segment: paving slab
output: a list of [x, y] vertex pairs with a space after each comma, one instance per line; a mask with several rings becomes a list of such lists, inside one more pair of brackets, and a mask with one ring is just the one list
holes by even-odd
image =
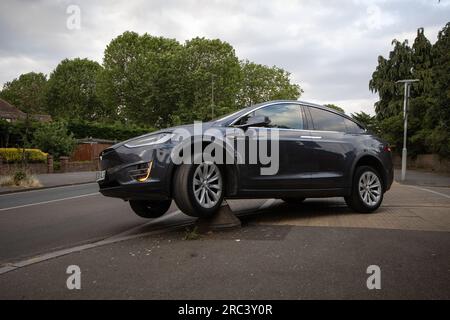
[[257, 223], [283, 225], [345, 227], [390, 229], [409, 230], [438, 231], [450, 232], [450, 195], [441, 192], [433, 193], [434, 189], [419, 189], [394, 182], [392, 189], [386, 193], [383, 204], [376, 212], [369, 214], [355, 213], [349, 210], [341, 198], [319, 199], [308, 199], [300, 205], [295, 206], [287, 204], [281, 201], [277, 201], [277, 207], [260, 213], [259, 217], [255, 219]]

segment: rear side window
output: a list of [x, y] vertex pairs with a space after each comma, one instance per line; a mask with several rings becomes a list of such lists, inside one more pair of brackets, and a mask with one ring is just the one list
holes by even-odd
[[314, 130], [327, 131], [331, 131], [346, 132], [345, 118], [341, 116], [331, 112], [312, 107], [308, 107], [311, 113], [312, 121], [313, 119]]
[[355, 134], [365, 133], [365, 129], [361, 126], [353, 121], [352, 121], [348, 119], [344, 118], [345, 123], [346, 127], [348, 133]]
[[301, 115], [301, 109], [300, 105], [294, 104], [278, 104], [265, 107], [255, 110], [254, 115], [257, 116], [266, 116], [269, 118], [270, 122], [267, 127], [273, 128], [292, 129], [303, 129], [303, 123]]

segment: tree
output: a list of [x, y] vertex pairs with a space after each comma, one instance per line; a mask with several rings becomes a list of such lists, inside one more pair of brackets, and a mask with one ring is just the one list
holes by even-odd
[[112, 40], [105, 50], [103, 62], [104, 69], [99, 78], [99, 94], [109, 109], [113, 110], [123, 118], [130, 121], [151, 126], [162, 127], [170, 124], [170, 115], [176, 107], [180, 97], [180, 51], [182, 47], [176, 40], [159, 37], [155, 37], [145, 34], [141, 36], [134, 32], [128, 31]]
[[450, 21], [438, 34], [438, 39], [432, 49], [432, 60], [433, 58], [432, 74], [433, 82], [432, 95], [435, 99], [433, 106], [428, 110], [427, 117], [427, 121], [429, 128], [433, 128], [427, 142], [430, 143], [433, 152], [437, 152], [443, 156], [450, 157], [450, 53]]
[[25, 130], [21, 133], [22, 151], [22, 159], [21, 164], [22, 170], [25, 170], [28, 164], [27, 162], [25, 150], [29, 145], [29, 132], [31, 127], [30, 114], [34, 114], [44, 112], [46, 107], [45, 95], [47, 82], [45, 74], [31, 72], [26, 74], [22, 74], [18, 79], [6, 83], [1, 93], [1, 95], [4, 99], [13, 104], [27, 114], [24, 122]]
[[43, 73], [30, 72], [19, 76], [20, 77], [4, 84], [3, 89], [0, 93], [0, 97], [12, 104], [25, 113], [46, 113], [46, 104], [45, 95], [47, 79]]
[[411, 49], [411, 61], [412, 65], [411, 72], [411, 77], [420, 81], [413, 83], [410, 90], [410, 94], [408, 110], [408, 135], [410, 144], [408, 148], [409, 154], [413, 155], [423, 152], [430, 152], [430, 149], [425, 140], [428, 134], [426, 128], [429, 126], [426, 122], [426, 114], [435, 102], [435, 100], [431, 94], [433, 86], [432, 77], [432, 46], [429, 40], [425, 37], [423, 28], [419, 28], [415, 39]]
[[395, 82], [402, 79], [410, 79], [411, 77], [412, 60], [411, 49], [408, 44], [407, 40], [401, 42], [394, 39], [391, 44], [395, 46], [389, 54], [389, 60], [381, 56], [378, 57], [378, 65], [369, 83], [369, 87], [371, 91], [379, 94], [380, 100], [375, 103], [375, 110], [379, 118], [382, 119], [395, 115], [402, 111], [402, 96], [403, 92], [401, 87]]
[[408, 125], [408, 154], [413, 155], [420, 153], [434, 152], [444, 156], [450, 156], [450, 56], [450, 22], [439, 32], [437, 41], [433, 46], [425, 36], [423, 28], [419, 28], [411, 49], [406, 40], [402, 43], [396, 40], [393, 41], [394, 49], [390, 52], [388, 60], [379, 56], [379, 63], [369, 84], [371, 90], [378, 93], [380, 99], [375, 105], [376, 117], [380, 127], [382, 136], [392, 144], [398, 146], [397, 150], [401, 149], [403, 133], [402, 123], [403, 119], [403, 86], [394, 82], [401, 79], [417, 78], [421, 81], [412, 85], [409, 102]]
[[110, 111], [105, 109], [96, 92], [96, 86], [97, 78], [102, 68], [97, 62], [86, 59], [75, 58], [74, 60], [65, 59], [59, 63], [55, 70], [50, 75], [48, 83], [47, 98], [48, 109], [53, 118], [71, 119], [96, 120], [109, 117]]
[[379, 133], [380, 132], [379, 127], [378, 120], [377, 122], [376, 116], [372, 116], [368, 114], [363, 111], [359, 112], [358, 114], [358, 112], [351, 114], [351, 117], [358, 122], [365, 126], [366, 128], [375, 133]]
[[241, 62], [242, 79], [237, 99], [237, 106], [242, 107], [266, 101], [282, 99], [293, 100], [297, 100], [303, 92], [299, 85], [290, 83], [290, 73], [276, 66], [270, 67], [245, 60]]
[[70, 156], [76, 144], [76, 140], [73, 138], [73, 134], [68, 132], [66, 123], [61, 121], [53, 121], [53, 122], [41, 125], [34, 133], [34, 137], [32, 142], [33, 146], [34, 146], [52, 155], [56, 158], [58, 158], [61, 156]]
[[182, 122], [190, 122], [196, 120], [209, 120], [213, 118], [236, 110], [236, 97], [238, 93], [241, 74], [240, 64], [233, 47], [229, 44], [218, 39], [195, 38], [186, 42], [183, 48], [182, 55], [181, 91], [182, 95], [177, 113]]
[[324, 106], [328, 107], [342, 113], [345, 113], [344, 109], [336, 105], [332, 104], [325, 104]]
[[231, 45], [218, 39], [193, 38], [182, 45], [175, 40], [127, 31], [110, 42], [105, 51], [103, 62], [103, 68], [98, 77], [97, 93], [108, 110], [113, 110], [119, 120], [158, 128], [200, 120], [207, 120], [235, 110], [240, 106], [244, 106], [248, 101], [252, 103], [274, 99], [297, 99], [302, 91], [298, 85], [290, 83], [288, 72], [276, 67], [270, 68], [248, 62], [240, 63]]

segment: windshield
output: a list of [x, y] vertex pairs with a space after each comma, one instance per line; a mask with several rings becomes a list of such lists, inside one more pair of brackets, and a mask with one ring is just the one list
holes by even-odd
[[231, 120], [235, 118], [249, 110], [254, 106], [250, 106], [239, 110], [216, 119], [212, 120], [214, 122], [229, 122], [226, 120]]

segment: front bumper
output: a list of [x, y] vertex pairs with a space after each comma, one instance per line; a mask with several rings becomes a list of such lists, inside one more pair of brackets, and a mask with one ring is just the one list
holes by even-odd
[[[104, 150], [101, 154], [100, 170], [105, 170], [105, 180], [98, 181], [99, 187], [99, 191], [106, 196], [120, 198], [124, 200], [162, 200], [170, 198], [170, 183], [173, 165], [170, 159], [171, 146], [160, 146], [157, 148], [148, 147], [134, 148], [128, 148], [123, 145], [119, 145]], [[140, 168], [152, 163], [149, 177], [143, 181], [137, 180], [134, 174]]]

